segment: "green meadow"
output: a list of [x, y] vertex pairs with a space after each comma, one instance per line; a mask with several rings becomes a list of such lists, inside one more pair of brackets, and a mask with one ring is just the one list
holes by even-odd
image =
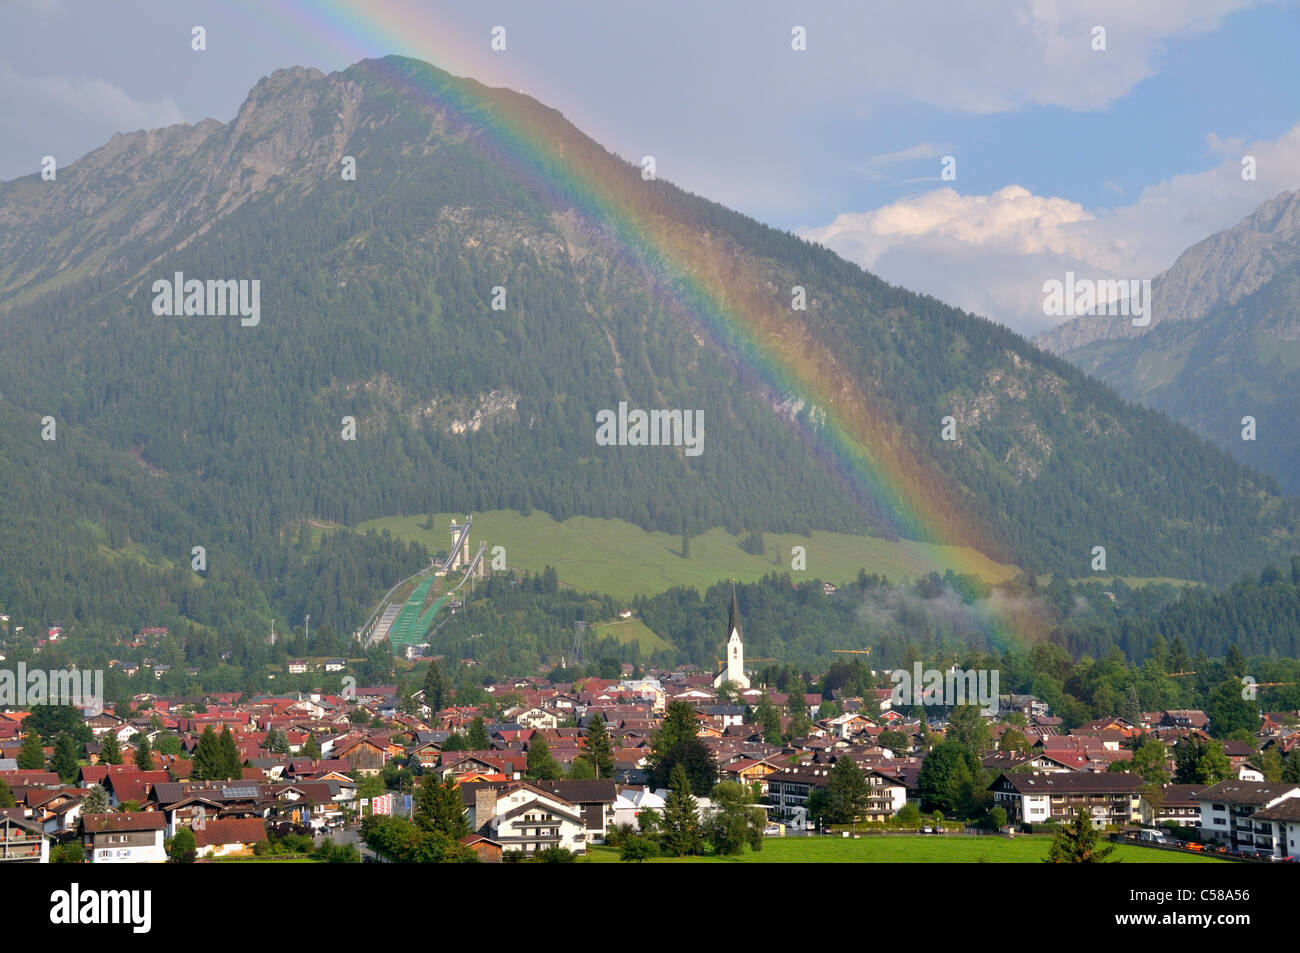
[[[584, 591], [596, 591], [627, 600], [639, 595], [654, 595], [674, 586], [689, 586], [702, 592], [715, 582], [730, 579], [752, 583], [772, 571], [791, 571], [793, 547], [802, 546], [806, 555], [806, 578], [817, 578], [839, 585], [855, 580], [860, 569], [896, 580], [904, 575], [916, 579], [932, 571], [973, 573], [993, 583], [1013, 577], [1018, 569], [994, 562], [973, 549], [821, 531], [805, 536], [794, 534], [765, 534], [766, 551], [761, 555], [746, 553], [741, 547], [742, 538], [717, 527], [689, 539], [690, 558], [682, 558], [680, 535], [647, 531], [623, 520], [576, 517], [560, 522], [537, 509], [526, 517], [515, 511], [489, 511], [473, 515], [472, 549], [481, 541], [504, 547], [507, 567], [535, 572], [554, 565], [561, 583]], [[360, 530], [388, 530], [397, 538], [419, 541], [435, 552], [450, 548], [449, 521], [464, 514], [435, 514], [432, 531], [425, 528], [425, 515], [380, 518], [359, 525]]]
[[[1018, 836], [1014, 838], [982, 836], [863, 835], [858, 839], [827, 836], [773, 837], [765, 838], [762, 850], [731, 857], [707, 856], [676, 858], [657, 858], [646, 863], [1037, 863], [1046, 859], [1052, 840], [1051, 836]], [[1124, 863], [1197, 863], [1227, 862], [1220, 859], [1182, 852], [1120, 844], [1111, 856], [1112, 860]], [[618, 850], [610, 847], [589, 846], [584, 863], [620, 863]]]

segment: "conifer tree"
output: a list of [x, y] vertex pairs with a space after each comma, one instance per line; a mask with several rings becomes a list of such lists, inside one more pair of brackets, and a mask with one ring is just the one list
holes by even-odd
[[592, 717], [587, 736], [587, 755], [592, 765], [596, 778], [609, 778], [613, 776], [614, 768], [614, 761], [610, 739], [602, 716], [596, 715]]
[[153, 770], [155, 766], [153, 756], [152, 745], [147, 736], [143, 734], [136, 734], [136, 749], [134, 759], [136, 765], [143, 771]]
[[99, 760], [101, 764], [112, 765], [117, 765], [122, 763], [122, 757], [119, 743], [115, 734], [111, 733], [106, 735], [101, 747]]
[[17, 757], [17, 767], [22, 770], [46, 770], [46, 760], [40, 735], [34, 731], [29, 731], [24, 738]]
[[1048, 863], [1105, 863], [1116, 847], [1112, 844], [1099, 845], [1100, 832], [1094, 828], [1085, 810], [1080, 809], [1072, 820], [1066, 823], [1055, 836], [1049, 852]]
[[695, 855], [700, 852], [702, 840], [701, 826], [696, 801], [691, 792], [691, 785], [683, 765], [679, 764], [673, 768], [671, 784], [661, 818], [662, 842], [665, 851], [675, 856]]

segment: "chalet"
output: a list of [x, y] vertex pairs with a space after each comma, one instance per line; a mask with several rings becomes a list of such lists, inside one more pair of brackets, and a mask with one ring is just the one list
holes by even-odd
[[354, 738], [334, 747], [333, 756], [346, 762], [352, 772], [364, 775], [377, 775], [386, 764], [389, 756], [387, 745], [367, 738]]
[[1227, 779], [1202, 790], [1198, 796], [1201, 812], [1200, 833], [1202, 842], [1224, 844], [1239, 852], [1276, 858], [1291, 856], [1289, 843], [1291, 823], [1288, 819], [1300, 806], [1300, 784], [1244, 781], [1237, 779]]
[[1140, 777], [1125, 773], [1069, 773], [1002, 774], [990, 785], [995, 805], [1003, 807], [1011, 824], [1066, 823], [1082, 809], [1090, 816], [1094, 827], [1121, 826], [1137, 822], [1140, 818], [1139, 789], [1143, 783]]
[[1202, 710], [1165, 710], [1162, 715], [1160, 722], [1161, 727], [1178, 728], [1190, 728], [1204, 730], [1209, 726], [1208, 716]]
[[83, 845], [86, 855], [92, 863], [164, 863], [167, 859], [164, 849], [165, 819], [162, 813], [156, 812], [122, 812], [110, 814], [82, 815]]
[[535, 783], [538, 788], [555, 794], [576, 807], [585, 823], [588, 843], [603, 843], [610, 825], [614, 823], [614, 806], [617, 796], [616, 785], [612, 779], [578, 780], [561, 779], [552, 781], [540, 780]]
[[558, 795], [540, 788], [531, 782], [517, 781], [502, 786], [471, 784], [464, 784], [459, 787], [469, 812], [469, 821], [473, 831], [502, 845], [503, 850], [517, 850], [529, 855], [550, 846], [563, 847], [577, 853], [586, 853], [587, 826], [578, 806]]
[[49, 841], [40, 823], [16, 815], [21, 813], [21, 809], [0, 809], [0, 864], [15, 862], [40, 863], [49, 863]]
[[764, 780], [767, 776], [780, 769], [779, 765], [764, 759], [739, 758], [721, 766], [720, 771], [724, 779], [738, 781], [747, 785], [757, 782], [761, 784], [763, 792], [766, 793], [767, 786]]
[[1273, 825], [1273, 836], [1274, 856], [1294, 859], [1300, 856], [1300, 798], [1289, 798], [1277, 802], [1272, 806], [1256, 812], [1253, 816], [1253, 820], [1256, 825], [1267, 822]]
[[806, 806], [808, 798], [814, 790], [825, 788], [829, 782], [829, 768], [798, 765], [783, 768], [768, 775], [768, 799], [777, 817], [792, 822], [794, 827], [802, 827], [806, 822]]
[[220, 818], [208, 821], [203, 826], [194, 830], [198, 855], [207, 857], [240, 856], [252, 855], [254, 845], [267, 838], [265, 823], [259, 818]]
[[1182, 827], [1196, 828], [1200, 826], [1200, 803], [1198, 795], [1206, 786], [1199, 784], [1164, 784], [1158, 794], [1143, 791], [1139, 808], [1142, 824], [1149, 826], [1160, 826], [1172, 823]]

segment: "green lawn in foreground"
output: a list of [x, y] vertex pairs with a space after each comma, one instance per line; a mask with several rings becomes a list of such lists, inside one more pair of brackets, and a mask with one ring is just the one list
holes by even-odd
[[[955, 863], [1037, 863], [1047, 858], [1052, 838], [1048, 836], [995, 837], [890, 835], [863, 835], [858, 840], [830, 836], [765, 838], [763, 849], [756, 853], [748, 851], [740, 857], [719, 857], [657, 858], [649, 863]], [[1227, 861], [1178, 851], [1171, 851], [1121, 844], [1110, 857], [1123, 863], [1198, 863]], [[597, 863], [620, 862], [617, 849], [606, 847], [589, 847], [585, 861]]]
[[[932, 571], [970, 573], [995, 582], [1015, 576], [1015, 567], [1001, 565], [966, 547], [941, 546], [903, 540], [896, 542], [865, 536], [818, 531], [809, 536], [765, 534], [765, 555], [749, 555], [739, 547], [742, 539], [718, 527], [690, 539], [690, 559], [680, 557], [681, 535], [646, 531], [622, 520], [574, 517], [561, 523], [537, 509], [526, 518], [517, 512], [499, 510], [473, 514], [472, 551], [483, 540], [491, 547], [504, 546], [507, 568], [537, 572], [552, 564], [562, 583], [584, 591], [596, 591], [627, 600], [638, 594], [655, 595], [675, 585], [691, 586], [702, 592], [717, 581], [733, 578], [750, 583], [773, 571], [791, 571], [791, 547], [802, 546], [806, 552], [806, 571], [791, 573], [796, 578], [819, 578], [839, 585], [855, 580], [860, 568], [896, 580], [904, 575], [916, 579]], [[424, 529], [425, 516], [387, 517], [360, 523], [358, 530], [388, 530], [397, 538], [420, 541], [432, 551], [446, 550], [452, 545], [448, 525], [453, 516], [460, 521], [465, 514], [435, 514], [433, 530]]]

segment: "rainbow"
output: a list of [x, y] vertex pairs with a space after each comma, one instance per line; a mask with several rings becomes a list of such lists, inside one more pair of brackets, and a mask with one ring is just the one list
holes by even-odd
[[[627, 260], [647, 272], [674, 305], [685, 310], [732, 359], [745, 382], [780, 400], [791, 399], [820, 412], [793, 418], [807, 445], [850, 486], [881, 523], [902, 538], [955, 546], [946, 562], [956, 571], [976, 573], [986, 562], [980, 557], [1004, 550], [972, 514], [972, 509], [863, 395], [861, 389], [834, 386], [847, 376], [832, 349], [801, 332], [789, 318], [789, 297], [773, 296], [746, 258], [729, 253], [718, 238], [680, 225], [663, 212], [669, 195], [661, 186], [642, 180], [639, 168], [591, 146], [584, 155], [562, 154], [555, 148], [566, 126], [556, 112], [539, 109], [529, 97], [467, 81], [448, 84], [400, 59], [372, 60], [367, 65], [402, 92], [455, 122], [490, 120], [494, 151], [534, 188], [546, 190], [560, 207], [571, 207], [611, 231]], [[272, 0], [255, 8], [261, 18], [269, 11], [290, 32], [309, 35], [354, 61], [395, 51], [454, 73], [474, 71], [469, 52], [436, 24], [434, 12], [391, 0], [297, 0]], [[994, 646], [1014, 647], [1042, 639], [1041, 624], [999, 613], [983, 612]]]

